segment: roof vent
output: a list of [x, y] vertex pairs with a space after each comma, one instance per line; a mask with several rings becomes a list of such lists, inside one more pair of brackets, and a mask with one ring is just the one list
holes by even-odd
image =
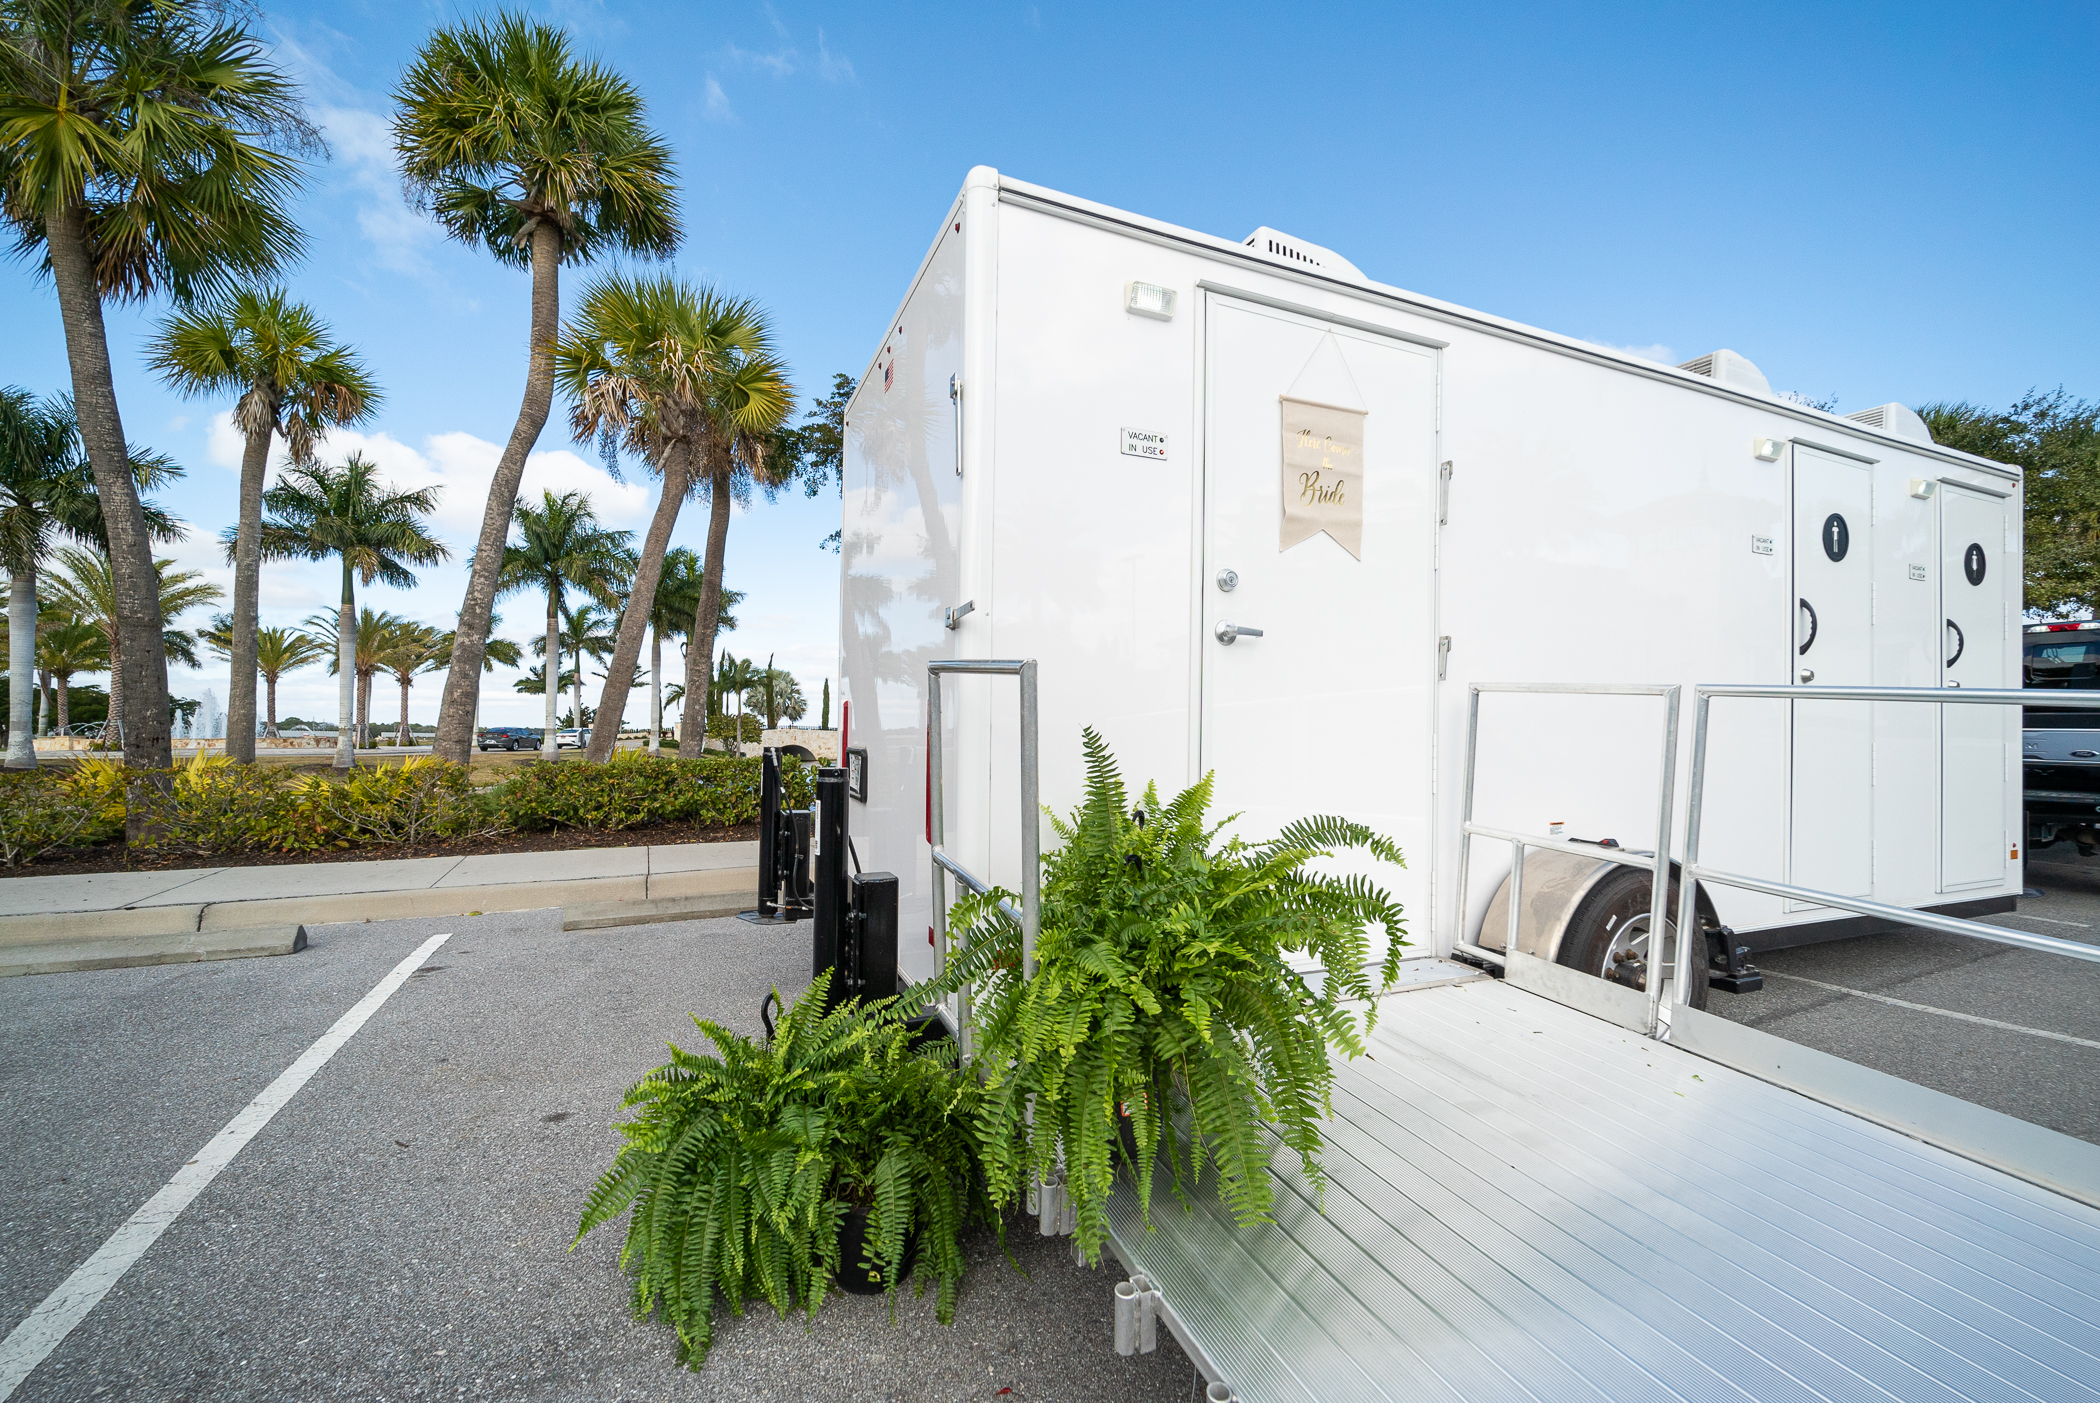
[[1269, 258], [1306, 269], [1365, 281], [1364, 274], [1352, 263], [1331, 250], [1294, 237], [1264, 225], [1242, 240], [1244, 245]]
[[1767, 395], [1771, 394], [1769, 383], [1761, 371], [1748, 359], [1730, 350], [1722, 349], [1680, 364], [1677, 368], [1741, 389]]
[[1847, 419], [1892, 436], [1926, 444], [1934, 442], [1928, 427], [1918, 414], [1900, 402], [1892, 402], [1846, 415]]

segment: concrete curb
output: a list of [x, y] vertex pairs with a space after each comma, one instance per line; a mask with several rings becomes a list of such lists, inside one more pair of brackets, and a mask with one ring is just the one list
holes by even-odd
[[753, 905], [759, 879], [755, 865], [622, 876], [404, 889], [0, 917], [0, 976], [287, 954], [304, 948], [303, 927], [322, 924], [564, 908], [566, 929], [585, 930], [730, 915]]
[[120, 935], [101, 939], [76, 939], [41, 945], [16, 945], [0, 950], [0, 977], [159, 965], [293, 954], [308, 947], [304, 925], [287, 927], [253, 928], [226, 934], [185, 933]]

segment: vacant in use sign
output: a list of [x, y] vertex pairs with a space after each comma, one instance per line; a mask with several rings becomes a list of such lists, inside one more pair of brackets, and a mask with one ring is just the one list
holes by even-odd
[[1159, 460], [1165, 460], [1168, 456], [1166, 435], [1126, 427], [1121, 430], [1121, 454]]

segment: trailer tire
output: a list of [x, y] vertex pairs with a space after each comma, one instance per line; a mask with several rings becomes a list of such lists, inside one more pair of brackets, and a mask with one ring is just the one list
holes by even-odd
[[[1557, 963], [1600, 977], [1622, 952], [1635, 949], [1645, 953], [1647, 923], [1651, 913], [1652, 873], [1623, 866], [1595, 884], [1570, 918], [1556, 954]], [[1690, 1005], [1703, 1011], [1708, 1001], [1707, 958], [1704, 948], [1695, 949]], [[1673, 879], [1669, 893], [1666, 953], [1674, 953], [1675, 914], [1680, 896], [1679, 883]], [[1703, 890], [1698, 893], [1698, 912], [1702, 924], [1717, 924]]]

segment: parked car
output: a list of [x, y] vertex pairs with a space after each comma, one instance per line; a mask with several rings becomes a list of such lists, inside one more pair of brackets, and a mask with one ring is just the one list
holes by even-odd
[[478, 737], [479, 748], [484, 751], [495, 749], [509, 751], [528, 750], [537, 751], [541, 749], [543, 737], [541, 731], [515, 726], [482, 727]]
[[2096, 704], [2094, 711], [2031, 709], [2025, 713], [2023, 736], [2024, 798], [2029, 849], [2045, 848], [2069, 838], [2083, 857], [2100, 852], [2100, 621], [2088, 620], [2029, 625], [2024, 629], [2024, 686], [2036, 689], [2093, 691]]
[[556, 735], [556, 750], [567, 748], [582, 749], [588, 745], [592, 728], [579, 729], [571, 728], [558, 731]]

